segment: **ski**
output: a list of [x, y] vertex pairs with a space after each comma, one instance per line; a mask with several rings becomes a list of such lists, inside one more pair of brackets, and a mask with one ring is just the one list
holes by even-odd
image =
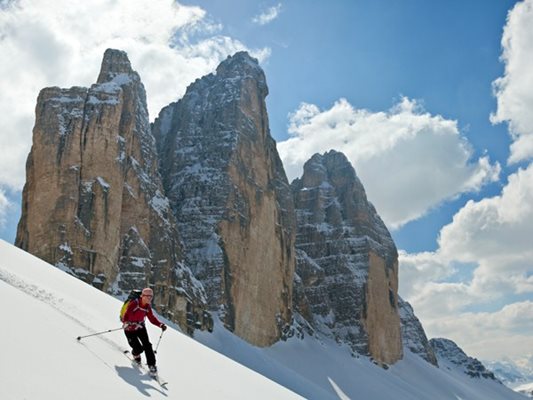
[[162, 388], [167, 389], [167, 386], [165, 386], [169, 383], [158, 376], [160, 375], [156, 374], [154, 375], [150, 375], [152, 379], [154, 379]]
[[149, 369], [148, 371], [148, 366], [144, 364], [136, 362], [133, 358], [130, 351], [128, 350], [124, 350], [123, 353], [131, 362], [133, 366], [139, 370], [139, 372], [146, 374], [160, 385], [162, 388], [167, 389], [166, 385], [169, 383], [165, 380], [161, 377], [160, 377], [158, 373], [154, 374], [150, 373]]

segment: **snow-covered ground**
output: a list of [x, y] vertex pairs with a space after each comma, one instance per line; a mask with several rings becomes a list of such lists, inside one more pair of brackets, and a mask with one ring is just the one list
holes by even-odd
[[351, 399], [388, 400], [392, 399], [467, 400], [525, 399], [524, 397], [503, 385], [491, 380], [468, 377], [458, 366], [444, 360], [439, 360], [440, 368], [434, 367], [406, 349], [404, 359], [386, 370], [371, 363], [367, 358], [361, 357], [356, 359], [350, 356], [348, 350], [326, 340], [321, 342], [309, 337], [302, 341], [297, 339], [285, 343], [280, 342], [267, 349], [253, 348], [237, 337], [225, 334], [221, 329], [216, 329], [213, 334], [203, 333], [197, 335], [197, 340], [255, 370], [309, 399]]
[[[161, 375], [169, 382], [167, 391], [148, 376], [139, 374], [121, 350], [128, 348], [123, 332], [117, 331], [76, 341], [78, 336], [120, 327], [118, 316], [121, 302], [78, 280], [5, 242], [0, 240], [0, 302], [2, 306], [3, 326], [0, 330], [0, 396], [1, 400], [96, 399], [140, 399], [148, 397], [158, 399], [297, 399], [301, 397], [276, 383], [214, 351], [173, 329], [168, 329], [163, 335], [158, 352], [158, 365]], [[147, 323], [151, 340], [155, 346], [162, 330]]]
[[533, 383], [528, 383], [517, 386], [513, 389], [516, 391], [522, 393], [526, 396], [529, 397], [533, 397]]
[[[122, 351], [128, 346], [121, 330], [76, 341], [77, 336], [120, 327], [118, 316], [121, 302], [80, 281], [7, 243], [0, 240], [0, 301], [3, 306], [3, 327], [0, 331], [2, 350], [0, 354], [0, 396], [1, 400], [110, 399], [162, 398], [167, 399], [288, 399], [305, 397], [311, 399], [361, 399], [378, 400], [447, 399], [477, 400], [520, 399], [524, 397], [493, 381], [471, 378], [458, 371], [455, 366], [441, 361], [441, 369], [435, 368], [417, 356], [407, 352], [404, 359], [386, 370], [376, 366], [365, 358], [354, 358], [345, 350], [334, 343], [309, 337], [280, 342], [269, 348], [262, 349], [249, 345], [217, 324], [214, 333], [201, 332], [193, 339], [171, 327], [163, 335], [158, 351], [158, 365], [162, 377], [170, 382], [166, 390], [134, 368]], [[147, 323], [152, 343], [156, 344], [162, 331]]]

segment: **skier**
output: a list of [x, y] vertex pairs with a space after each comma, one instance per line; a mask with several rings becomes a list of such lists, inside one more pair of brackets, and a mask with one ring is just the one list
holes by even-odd
[[147, 364], [152, 375], [157, 375], [156, 359], [152, 346], [150, 342], [145, 324], [145, 317], [147, 317], [151, 323], [159, 327], [164, 331], [168, 328], [166, 325], [158, 320], [158, 319], [153, 313], [151, 305], [153, 297], [153, 291], [149, 288], [144, 288], [139, 299], [134, 299], [129, 302], [125, 311], [123, 321], [123, 328], [129, 344], [132, 349], [132, 355], [136, 363], [141, 363], [141, 352], [145, 352]]

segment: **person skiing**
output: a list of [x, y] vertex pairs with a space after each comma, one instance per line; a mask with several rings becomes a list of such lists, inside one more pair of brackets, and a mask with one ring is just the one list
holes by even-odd
[[123, 328], [129, 344], [132, 349], [132, 355], [135, 362], [141, 364], [141, 352], [145, 352], [146, 359], [149, 370], [152, 375], [157, 374], [156, 360], [152, 345], [150, 342], [145, 324], [145, 317], [147, 317], [151, 323], [159, 327], [164, 331], [167, 329], [167, 326], [158, 319], [154, 314], [152, 310], [151, 304], [153, 297], [153, 290], [150, 288], [143, 288], [140, 298], [131, 300], [128, 304], [123, 319]]

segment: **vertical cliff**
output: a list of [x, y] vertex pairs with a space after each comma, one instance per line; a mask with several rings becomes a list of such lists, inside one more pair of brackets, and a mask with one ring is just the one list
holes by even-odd
[[305, 164], [303, 176], [292, 183], [297, 219], [296, 247], [298, 252], [295, 284], [297, 293], [296, 307], [315, 329], [349, 345], [356, 353], [369, 355], [381, 363], [393, 363], [402, 357], [401, 329], [398, 308], [398, 271], [397, 250], [388, 231], [373, 207], [368, 201], [363, 187], [350, 163], [342, 153], [331, 151], [322, 155], [316, 154]]
[[23, 194], [23, 208], [16, 239], [16, 245], [93, 285], [120, 297], [131, 289], [149, 285], [154, 288], [157, 311], [185, 326], [196, 323], [191, 316], [207, 308], [217, 311], [227, 328], [254, 345], [267, 346], [282, 338], [292, 321], [293, 306], [312, 328], [349, 345], [355, 353], [368, 355], [381, 363], [393, 363], [402, 357], [402, 328], [405, 346], [435, 364], [436, 360], [419, 323], [408, 304], [398, 299], [398, 253], [390, 235], [368, 198], [347, 157], [334, 151], [314, 156], [305, 164], [303, 177], [289, 185], [269, 129], [265, 100], [268, 90], [263, 70], [247, 53], [240, 52], [222, 62], [215, 72], [192, 83], [182, 99], [164, 108], [150, 127], [143, 84], [123, 51], [106, 50], [97, 82], [89, 88], [43, 88], [37, 101], [33, 145], [27, 161], [27, 180]]
[[64, 89], [55, 87], [43, 89], [38, 97], [32, 147], [27, 163], [27, 180], [24, 188], [22, 214], [17, 233], [16, 245], [29, 252], [104, 290], [117, 295], [123, 295], [131, 289], [149, 285], [154, 288], [156, 309], [184, 325], [186, 304], [201, 305], [205, 296], [202, 287], [183, 264], [179, 239], [169, 202], [164, 193], [157, 166], [157, 153], [149, 122], [144, 87], [138, 74], [132, 69], [126, 53], [116, 50], [106, 50], [97, 82], [88, 89], [79, 87]]
[[409, 303], [398, 296], [398, 302], [400, 313], [403, 346], [433, 365], [438, 366], [438, 362], [434, 350], [430, 344], [421, 323], [414, 313], [412, 306]]
[[185, 259], [205, 286], [210, 307], [218, 311], [226, 326], [248, 342], [261, 346], [270, 345], [280, 338], [283, 326], [291, 321], [292, 283], [294, 268], [294, 213], [290, 189], [274, 141], [270, 135], [265, 101], [268, 91], [265, 76], [257, 61], [244, 52], [240, 52], [222, 62], [214, 73], [204, 77], [191, 84], [183, 98], [163, 109], [153, 125], [153, 133], [157, 139], [163, 183], [183, 239]]

